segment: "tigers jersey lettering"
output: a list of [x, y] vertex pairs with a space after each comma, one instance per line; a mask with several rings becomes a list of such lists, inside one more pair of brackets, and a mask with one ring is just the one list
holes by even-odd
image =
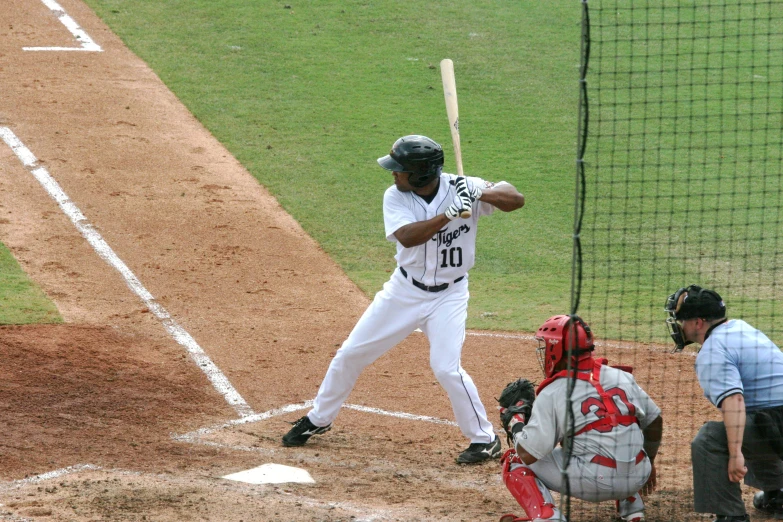
[[[444, 212], [457, 196], [454, 185], [455, 175], [443, 173], [440, 178], [440, 184], [435, 198], [429, 203], [413, 192], [401, 192], [393, 185], [385, 192], [383, 203], [385, 231], [388, 240], [397, 243], [396, 262], [408, 273], [425, 285], [434, 286], [451, 282], [466, 275], [475, 263], [475, 248], [477, 225], [480, 216], [493, 214], [495, 206], [479, 201], [475, 202], [472, 216], [466, 219], [460, 218], [454, 220], [434, 235], [430, 241], [416, 247], [404, 248], [396, 239], [394, 233], [407, 224], [428, 220]], [[495, 185], [478, 177], [467, 177], [468, 186], [490, 187]]]

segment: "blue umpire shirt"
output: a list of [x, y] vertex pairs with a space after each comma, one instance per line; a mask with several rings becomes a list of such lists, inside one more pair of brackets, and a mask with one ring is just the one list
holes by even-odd
[[709, 334], [697, 356], [695, 366], [698, 379], [706, 397], [718, 408], [725, 398], [737, 393], [743, 393], [747, 412], [783, 405], [783, 352], [763, 333], [742, 320], [732, 319], [715, 327]]

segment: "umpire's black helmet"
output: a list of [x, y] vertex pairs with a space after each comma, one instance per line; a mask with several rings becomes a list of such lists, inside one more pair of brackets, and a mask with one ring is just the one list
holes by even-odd
[[703, 288], [697, 285], [691, 285], [686, 288], [682, 288], [667, 298], [666, 311], [672, 314], [676, 320], [685, 320], [695, 318], [702, 318], [708, 320], [720, 319], [726, 317], [726, 306], [720, 295], [714, 291]]
[[684, 337], [681, 322], [685, 320], [699, 318], [709, 321], [726, 318], [726, 306], [721, 296], [714, 291], [703, 288], [697, 285], [691, 285], [680, 289], [668, 296], [664, 309], [668, 316], [666, 320], [667, 327], [675, 345], [674, 352], [679, 352], [686, 346], [693, 343]]
[[444, 155], [442, 147], [432, 139], [421, 135], [407, 135], [395, 141], [389, 154], [377, 160], [380, 166], [390, 171], [410, 173], [409, 180], [410, 185], [417, 188], [424, 187], [440, 176], [444, 162]]

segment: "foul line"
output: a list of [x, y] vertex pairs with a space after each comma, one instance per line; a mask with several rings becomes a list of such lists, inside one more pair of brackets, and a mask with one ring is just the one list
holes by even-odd
[[187, 331], [176, 322], [164, 307], [160, 305], [128, 267], [116, 254], [57, 183], [43, 166], [37, 166], [38, 160], [34, 155], [17, 137], [8, 127], [0, 127], [0, 136], [59, 206], [98, 254], [102, 258], [120, 273], [128, 286], [142, 301], [149, 311], [157, 317], [174, 340], [186, 349], [194, 361], [205, 374], [214, 387], [237, 412], [242, 418], [253, 414], [252, 409], [233, 387], [225, 376]]
[[79, 43], [80, 41], [80, 47], [23, 47], [23, 51], [78, 51], [99, 52], [103, 51], [101, 47], [93, 41], [90, 37], [64, 10], [55, 0], [41, 0], [57, 17], [60, 21], [74, 36]]

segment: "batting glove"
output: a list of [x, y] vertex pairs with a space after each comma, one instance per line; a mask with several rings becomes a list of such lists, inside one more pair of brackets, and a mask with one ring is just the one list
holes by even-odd
[[458, 176], [455, 181], [455, 188], [457, 195], [462, 202], [463, 208], [471, 208], [472, 204], [475, 199], [472, 195], [470, 190], [468, 186], [466, 178], [462, 176]]
[[444, 213], [449, 220], [453, 220], [457, 218], [461, 217], [462, 212], [470, 208], [470, 203], [466, 206], [464, 201], [459, 197], [457, 196], [449, 207], [447, 207]]
[[449, 220], [453, 220], [459, 217], [462, 211], [462, 207], [455, 204], [451, 204], [445, 211], [444, 214]]
[[458, 194], [461, 198], [465, 198], [469, 197], [472, 201], [470, 202], [480, 199], [483, 193], [481, 189], [477, 186], [470, 187], [468, 183], [466, 178], [461, 176], [456, 178], [455, 183], [455, 188]]

